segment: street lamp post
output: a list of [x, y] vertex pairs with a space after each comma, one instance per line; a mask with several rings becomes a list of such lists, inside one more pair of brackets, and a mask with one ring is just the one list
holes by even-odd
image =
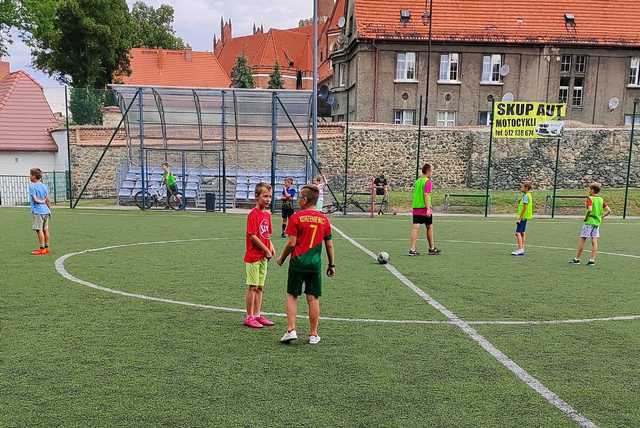
[[425, 11], [422, 16], [423, 22], [426, 26], [428, 19], [428, 24], [429, 28], [428, 33], [428, 49], [427, 60], [426, 95], [425, 99], [424, 120], [424, 125], [428, 125], [428, 119], [429, 111], [428, 107], [430, 90], [430, 72], [431, 64], [432, 42], [432, 25], [433, 0], [425, 0], [429, 2], [428, 13], [425, 2]]

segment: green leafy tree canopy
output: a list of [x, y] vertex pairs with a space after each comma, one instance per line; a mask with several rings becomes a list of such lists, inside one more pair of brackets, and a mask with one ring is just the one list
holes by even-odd
[[172, 49], [185, 49], [187, 46], [181, 38], [176, 36], [173, 28], [174, 16], [174, 10], [172, 6], [168, 5], [161, 5], [157, 9], [138, 0], [133, 6], [131, 11], [131, 15], [133, 23], [133, 46], [138, 47]]
[[232, 87], [239, 88], [254, 88], [255, 84], [253, 78], [251, 68], [248, 66], [246, 58], [243, 56], [238, 56], [231, 72]]
[[279, 65], [276, 61], [273, 71], [270, 75], [270, 79], [268, 83], [268, 88], [271, 89], [284, 89], [284, 85], [281, 74]]
[[6, 55], [8, 46], [12, 41], [10, 31], [14, 27], [18, 25], [18, 10], [17, 5], [14, 0], [0, 0], [0, 56]]

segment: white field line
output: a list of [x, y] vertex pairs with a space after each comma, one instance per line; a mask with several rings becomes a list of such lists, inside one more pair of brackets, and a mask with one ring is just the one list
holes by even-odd
[[[58, 273], [66, 279], [87, 287], [106, 292], [127, 297], [191, 307], [237, 313], [243, 313], [244, 309], [194, 303], [190, 302], [162, 298], [117, 290], [95, 284], [75, 277], [66, 270], [64, 263], [69, 258], [83, 254], [121, 248], [140, 246], [209, 241], [227, 241], [236, 240], [232, 238], [195, 238], [190, 239], [133, 243], [113, 245], [99, 248], [89, 249], [65, 255], [56, 260], [55, 267]], [[540, 320], [489, 320], [465, 321], [471, 325], [511, 325], [518, 326], [578, 324], [613, 321], [631, 321], [640, 319], [640, 315], [624, 315], [619, 316], [578, 319]], [[456, 323], [448, 320], [405, 320], [335, 317], [321, 317], [321, 320], [357, 323], [402, 324], [434, 325], [443, 324], [451, 325]], [[265, 315], [280, 317], [286, 317], [284, 313], [265, 312]], [[307, 319], [307, 316], [299, 315], [300, 319]]]
[[[479, 345], [519, 379], [531, 388], [548, 402], [558, 409], [580, 426], [585, 427], [597, 427], [594, 423], [586, 417], [579, 413], [552, 391], [512, 360], [485, 338], [466, 322], [458, 318], [455, 314], [414, 284], [400, 272], [391, 264], [385, 265], [385, 267], [406, 286], [420, 296], [421, 298], [447, 318], [450, 322], [461, 330]], [[374, 259], [377, 259], [377, 255], [347, 235], [335, 226], [334, 228], [339, 234], [353, 245]]]

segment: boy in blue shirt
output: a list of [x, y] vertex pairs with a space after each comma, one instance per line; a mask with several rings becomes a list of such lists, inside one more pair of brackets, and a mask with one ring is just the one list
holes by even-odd
[[39, 249], [32, 251], [31, 254], [37, 256], [49, 254], [49, 234], [50, 206], [48, 195], [48, 187], [42, 183], [42, 171], [38, 168], [31, 168], [30, 173], [29, 198], [32, 217], [32, 228], [36, 233], [39, 244]]
[[297, 194], [296, 190], [293, 186], [293, 179], [289, 177], [285, 178], [283, 183], [284, 187], [280, 198], [282, 202], [282, 230], [281, 237], [286, 239], [285, 230], [287, 226], [288, 220], [294, 213], [294, 209], [293, 202]]

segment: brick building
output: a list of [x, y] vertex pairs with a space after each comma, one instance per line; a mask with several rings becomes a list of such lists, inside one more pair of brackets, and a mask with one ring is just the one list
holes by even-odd
[[[225, 71], [230, 76], [237, 57], [244, 56], [252, 70], [256, 88], [267, 88], [269, 79], [276, 63], [279, 65], [285, 89], [312, 89], [312, 19], [301, 20], [298, 27], [283, 30], [277, 29], [269, 29], [266, 33], [262, 26], [253, 28], [253, 34], [240, 37], [233, 37], [231, 20], [225, 21], [221, 20], [220, 38], [214, 37], [213, 47], [215, 55]], [[324, 28], [334, 10], [334, 0], [318, 0], [319, 38], [324, 32]], [[320, 62], [326, 60], [326, 50], [319, 59]]]
[[[631, 122], [634, 98], [640, 97], [640, 33], [635, 26], [640, 20], [640, 2], [633, 0], [612, 0], [598, 3], [590, 0], [540, 0], [534, 4], [525, 0], [493, 1], [460, 0], [456, 1], [432, 0], [433, 13], [429, 15], [429, 0], [346, 0], [344, 26], [330, 55], [333, 77], [331, 87], [337, 100], [332, 113], [334, 121], [344, 120], [346, 112], [346, 92], [350, 92], [350, 120], [410, 124], [417, 124], [420, 95], [429, 100], [423, 115], [430, 126], [467, 126], [488, 124], [491, 99], [531, 100], [568, 103], [568, 120], [590, 124], [616, 126]], [[433, 31], [429, 39], [429, 23]]]

